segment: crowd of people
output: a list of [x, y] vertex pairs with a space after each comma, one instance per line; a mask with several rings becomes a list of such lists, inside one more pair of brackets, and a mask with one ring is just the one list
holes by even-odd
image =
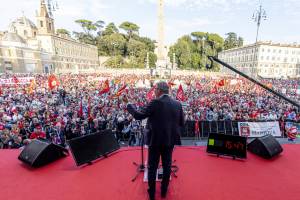
[[[0, 74], [0, 148], [19, 148], [28, 143], [33, 139], [40, 138], [49, 140], [57, 144], [66, 146], [66, 140], [105, 129], [113, 129], [118, 140], [129, 139], [131, 145], [135, 145], [139, 142], [136, 137], [142, 124], [138, 121], [133, 120], [126, 110], [127, 102], [134, 103], [140, 108], [152, 99], [149, 93], [157, 80], [152, 78], [148, 75], [125, 74], [116, 76], [108, 73], [100, 74], [78, 74], [53, 75], [54, 79], [49, 80], [49, 75], [43, 74]], [[167, 81], [172, 89], [171, 94], [175, 99], [181, 84], [183, 95], [181, 100], [183, 105], [186, 120], [206, 121], [227, 120], [247, 121], [252, 120], [300, 120], [300, 114], [297, 108], [250, 82], [239, 77], [205, 76], [175, 76]], [[300, 101], [300, 96], [298, 92], [299, 80], [264, 80], [264, 83], [288, 96], [298, 102]], [[21, 82], [24, 77], [30, 78], [30, 82]]]

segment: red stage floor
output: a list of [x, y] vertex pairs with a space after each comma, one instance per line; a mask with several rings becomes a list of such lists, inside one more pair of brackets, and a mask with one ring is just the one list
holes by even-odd
[[[248, 159], [244, 161], [234, 160], [226, 158], [218, 158], [214, 156], [210, 156], [205, 153], [205, 147], [180, 147], [175, 150], [174, 156], [180, 169], [178, 173], [178, 178], [173, 178], [170, 185], [167, 200], [180, 200], [184, 199], [191, 200], [282, 200], [300, 200], [300, 145], [284, 145], [284, 151], [276, 160], [268, 161], [248, 153]], [[135, 168], [132, 164], [132, 161], [138, 161], [140, 156], [138, 149], [123, 149], [117, 153], [106, 159], [100, 160], [92, 165], [84, 167], [77, 168], [71, 156], [57, 161], [37, 170], [30, 169], [16, 159], [19, 154], [19, 150], [0, 150], [0, 199], [7, 200], [124, 200], [140, 200], [147, 199], [146, 191], [147, 185], [142, 182], [142, 175], [138, 178], [136, 182], [132, 183], [131, 179], [135, 172]], [[156, 199], [160, 199], [159, 194], [158, 190]]]

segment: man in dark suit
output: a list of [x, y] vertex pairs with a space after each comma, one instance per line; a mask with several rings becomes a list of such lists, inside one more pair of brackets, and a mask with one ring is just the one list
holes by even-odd
[[160, 156], [162, 157], [163, 173], [163, 177], [161, 185], [161, 196], [165, 198], [167, 191], [171, 172], [172, 156], [174, 145], [180, 145], [180, 134], [183, 128], [184, 124], [184, 117], [181, 103], [177, 101], [172, 99], [169, 95], [169, 85], [165, 82], [159, 82], [156, 86], [155, 94], [157, 98], [151, 101], [145, 108], [141, 110], [137, 110], [134, 105], [130, 104], [127, 105], [127, 109], [130, 114], [132, 114], [135, 119], [140, 120], [148, 118], [149, 138], [148, 163], [148, 183], [149, 187], [148, 191], [150, 199], [153, 200], [155, 195], [156, 174], [160, 158]]

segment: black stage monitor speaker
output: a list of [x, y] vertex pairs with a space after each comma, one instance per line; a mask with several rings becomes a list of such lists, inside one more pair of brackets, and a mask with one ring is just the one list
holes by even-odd
[[78, 166], [89, 163], [101, 157], [106, 156], [111, 153], [119, 149], [120, 149], [120, 147], [116, 139], [111, 130], [105, 130], [93, 134], [87, 135], [73, 139], [68, 141], [69, 146], [77, 166]]
[[32, 167], [40, 167], [45, 165], [67, 155], [68, 155], [68, 150], [58, 145], [56, 145], [47, 141], [37, 140], [33, 140], [32, 142], [25, 147], [19, 156], [18, 159], [31, 166]]
[[267, 159], [270, 159], [279, 154], [283, 151], [282, 147], [281, 146], [277, 140], [271, 135], [267, 135], [262, 137], [254, 139], [253, 141], [248, 144], [248, 150], [253, 153]]

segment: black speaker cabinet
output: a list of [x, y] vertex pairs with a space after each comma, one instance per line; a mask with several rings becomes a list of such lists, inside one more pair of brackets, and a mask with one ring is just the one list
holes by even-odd
[[68, 141], [72, 154], [77, 166], [78, 166], [89, 163], [97, 159], [107, 155], [119, 149], [120, 149], [120, 147], [114, 135], [111, 130], [105, 130], [96, 133], [87, 135], [73, 139]]
[[271, 135], [267, 135], [262, 137], [254, 139], [253, 141], [248, 144], [248, 146], [247, 146], [249, 151], [266, 159], [270, 159], [277, 155], [279, 155], [283, 150], [281, 146], [277, 140]]
[[18, 159], [31, 166], [35, 168], [43, 166], [60, 158], [64, 157], [68, 154], [68, 150], [58, 145], [53, 144], [46, 141], [38, 140], [33, 140], [32, 142], [25, 147], [19, 156]]

